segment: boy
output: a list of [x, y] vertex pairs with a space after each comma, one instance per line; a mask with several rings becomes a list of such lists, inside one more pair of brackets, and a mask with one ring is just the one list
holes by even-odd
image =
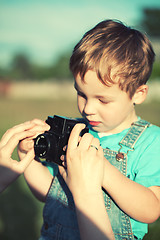
[[[81, 196], [76, 190], [80, 188], [82, 193], [82, 185], [79, 181], [83, 182], [86, 195], [90, 185], [89, 197], [93, 194], [96, 200], [99, 195], [99, 186], [102, 185], [105, 208], [109, 217], [114, 234], [115, 239], [142, 239], [147, 231], [147, 224], [156, 220], [160, 214], [160, 128], [152, 125], [136, 116], [135, 104], [140, 104], [145, 100], [148, 90], [146, 83], [151, 73], [154, 60], [154, 53], [151, 45], [147, 37], [138, 31], [130, 28], [117, 21], [107, 20], [102, 22], [86, 33], [74, 49], [70, 62], [70, 67], [75, 79], [75, 88], [77, 92], [77, 98], [79, 111], [88, 124], [90, 131], [79, 140], [79, 131], [77, 125], [71, 134], [67, 151], [66, 160], [62, 155], [62, 159], [67, 169], [60, 167], [59, 171], [55, 165], [46, 167], [39, 163], [33, 161], [25, 171], [25, 177], [33, 193], [41, 200], [46, 202], [44, 210], [44, 222], [41, 239], [51, 239], [46, 236], [54, 236], [55, 232], [63, 235], [63, 231], [69, 233], [64, 229], [71, 228], [77, 228], [74, 212], [74, 202], [82, 210], [87, 211], [87, 209], [82, 207]], [[89, 153], [94, 150], [95, 165], [100, 162], [101, 156], [95, 156], [103, 147], [104, 159], [104, 167], [100, 175], [97, 176], [98, 168], [92, 166], [92, 161], [93, 156]], [[80, 220], [77, 213], [79, 226], [80, 230], [85, 231], [85, 227]], [[94, 185], [88, 184], [90, 178], [94, 179], [94, 174], [96, 174], [96, 180]], [[93, 173], [90, 172], [88, 164], [92, 167]], [[80, 175], [78, 171], [77, 163], [80, 167]], [[88, 171], [91, 177], [86, 177]], [[72, 193], [68, 190], [67, 184]], [[20, 159], [22, 155], [20, 151]], [[65, 239], [73, 239], [69, 237]], [[63, 176], [65, 183], [61, 176]]]

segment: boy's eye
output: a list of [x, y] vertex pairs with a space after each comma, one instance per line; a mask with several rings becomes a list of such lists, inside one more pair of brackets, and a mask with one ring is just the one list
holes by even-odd
[[108, 104], [109, 102], [109, 101], [101, 99], [98, 100], [103, 104]]

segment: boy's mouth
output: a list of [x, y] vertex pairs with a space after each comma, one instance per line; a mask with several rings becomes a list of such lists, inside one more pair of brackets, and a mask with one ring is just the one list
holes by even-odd
[[89, 121], [89, 124], [92, 126], [97, 126], [102, 122], [96, 121]]

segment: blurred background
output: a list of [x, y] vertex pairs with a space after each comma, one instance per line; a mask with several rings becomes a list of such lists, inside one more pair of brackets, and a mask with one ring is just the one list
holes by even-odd
[[[137, 0], [131, 1], [125, 0], [113, 1], [105, 0], [83, 0], [79, 1], [71, 0], [0, 0], [0, 138], [6, 130], [14, 125], [30, 119], [37, 118], [45, 120], [47, 116], [57, 114], [66, 116], [77, 117], [79, 114], [76, 105], [76, 95], [73, 88], [73, 79], [68, 67], [69, 59], [73, 48], [80, 39], [82, 35], [100, 21], [110, 18], [120, 20], [126, 24], [147, 33], [153, 45], [156, 55], [156, 60], [154, 66], [152, 75], [148, 84], [150, 89], [148, 98], [145, 103], [137, 107], [137, 112], [143, 118], [155, 124], [160, 126], [160, 17], [160, 0], [154, 0], [150, 1], [142, 0]], [[0, 239], [5, 240], [34, 240], [39, 237], [42, 220], [42, 214], [43, 204], [38, 202], [29, 191], [27, 186], [22, 176], [0, 195]], [[150, 240], [160, 240], [160, 220], [158, 220], [149, 226], [149, 234], [144, 238]], [[16, 150], [12, 157], [17, 158]]]

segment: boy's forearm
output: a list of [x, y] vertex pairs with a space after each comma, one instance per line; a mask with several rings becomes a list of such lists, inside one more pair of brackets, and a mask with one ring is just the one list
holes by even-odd
[[33, 161], [28, 167], [25, 171], [24, 174], [25, 179], [30, 189], [34, 195], [37, 199], [43, 202], [45, 202], [47, 194], [49, 190], [53, 177], [50, 173], [48, 169], [39, 162], [38, 162], [34, 160]]
[[73, 194], [75, 204], [79, 228], [80, 230], [81, 239], [84, 240], [92, 239], [93, 240], [100, 240], [98, 239], [105, 240], [115, 240], [114, 235], [105, 207], [102, 193], [100, 190], [99, 194], [96, 194], [92, 196], [88, 195], [83, 192], [81, 195], [77, 196]]
[[151, 189], [145, 187], [129, 179], [122, 174], [112, 165], [106, 160], [105, 161], [105, 166], [104, 177], [103, 186], [121, 209], [127, 214], [131, 217], [139, 221], [149, 223], [154, 222], [159, 216], [159, 211], [160, 205], [158, 200], [156, 196]]

